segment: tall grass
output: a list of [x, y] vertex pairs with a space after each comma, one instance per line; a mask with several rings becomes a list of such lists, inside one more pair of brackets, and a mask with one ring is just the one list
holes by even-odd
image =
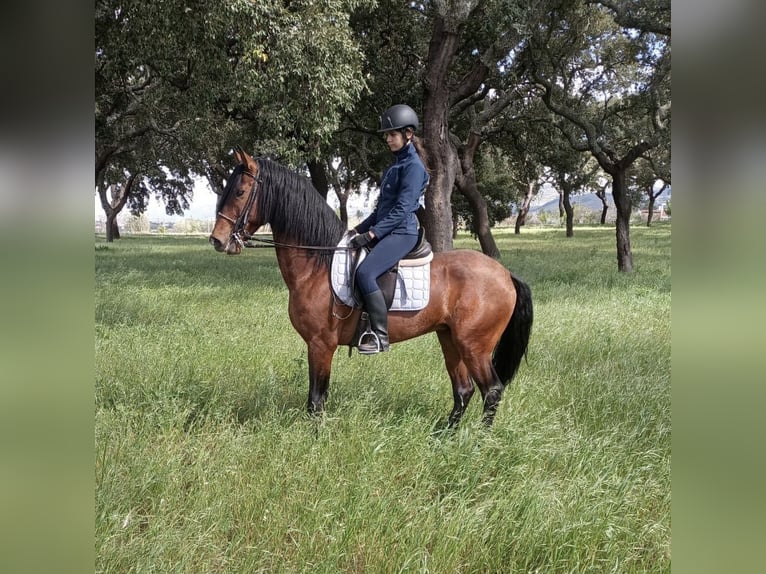
[[[336, 353], [326, 416], [315, 422], [304, 413], [308, 390], [306, 348], [287, 319], [287, 293], [271, 251], [250, 249], [240, 257], [222, 257], [200, 238], [127, 237], [112, 245], [96, 241], [96, 572], [369, 572], [378, 573], [419, 572], [670, 572], [670, 226], [633, 229], [634, 274], [617, 273], [613, 229], [578, 227], [570, 240], [559, 230], [525, 230], [521, 236], [496, 232], [505, 265], [531, 285], [536, 315], [528, 360], [505, 393], [492, 430], [483, 430], [478, 392], [455, 434], [434, 433], [452, 407], [452, 394], [435, 335], [395, 345], [390, 353], [369, 357]], [[461, 236], [456, 246], [475, 248], [473, 240]]]

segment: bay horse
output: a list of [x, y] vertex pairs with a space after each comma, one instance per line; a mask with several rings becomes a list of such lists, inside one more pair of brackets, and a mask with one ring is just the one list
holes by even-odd
[[[288, 312], [292, 325], [307, 344], [309, 372], [308, 412], [312, 414], [322, 413], [328, 395], [332, 358], [339, 345], [352, 345], [360, 310], [347, 307], [334, 298], [330, 277], [332, 257], [346, 230], [345, 226], [308, 179], [270, 160], [252, 157], [238, 147], [234, 152], [237, 163], [217, 201], [216, 220], [209, 241], [217, 251], [232, 255], [238, 254], [260, 226], [270, 223], [279, 268], [289, 291]], [[458, 424], [474, 392], [474, 381], [483, 398], [483, 421], [491, 426], [505, 386], [511, 382], [527, 350], [533, 319], [532, 297], [529, 287], [494, 259], [474, 250], [456, 250], [435, 254], [430, 266], [431, 288], [429, 304], [420, 311], [389, 312], [389, 337], [392, 344], [436, 331], [452, 385], [454, 405], [447, 422], [451, 428]]]

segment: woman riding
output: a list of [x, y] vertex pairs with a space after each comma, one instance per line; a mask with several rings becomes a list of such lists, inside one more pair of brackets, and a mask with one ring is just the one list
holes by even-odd
[[389, 108], [380, 117], [380, 132], [384, 132], [384, 138], [394, 155], [394, 163], [385, 171], [380, 188], [380, 194], [375, 208], [369, 216], [350, 231], [356, 234], [348, 242], [353, 249], [368, 246], [372, 249], [356, 271], [356, 282], [363, 298], [373, 334], [364, 335], [357, 346], [361, 354], [371, 354], [389, 350], [387, 305], [376, 280], [415, 247], [418, 239], [418, 222], [416, 214], [429, 178], [424, 162], [421, 158], [422, 148], [415, 132], [419, 126], [418, 118], [413, 109], [400, 103]]

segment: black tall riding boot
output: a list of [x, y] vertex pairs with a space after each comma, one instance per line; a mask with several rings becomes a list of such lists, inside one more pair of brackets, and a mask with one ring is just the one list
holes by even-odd
[[360, 339], [358, 346], [358, 351], [362, 354], [373, 354], [383, 351], [389, 351], [389, 342], [387, 326], [388, 312], [385, 300], [383, 294], [379, 289], [369, 294], [363, 296], [366, 310], [368, 314], [370, 322], [371, 332], [364, 333]]

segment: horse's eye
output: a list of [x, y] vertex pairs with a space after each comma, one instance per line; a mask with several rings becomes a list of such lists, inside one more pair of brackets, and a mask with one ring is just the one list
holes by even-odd
[[238, 198], [242, 196], [244, 194], [244, 190], [238, 190], [236, 193], [236, 197]]

